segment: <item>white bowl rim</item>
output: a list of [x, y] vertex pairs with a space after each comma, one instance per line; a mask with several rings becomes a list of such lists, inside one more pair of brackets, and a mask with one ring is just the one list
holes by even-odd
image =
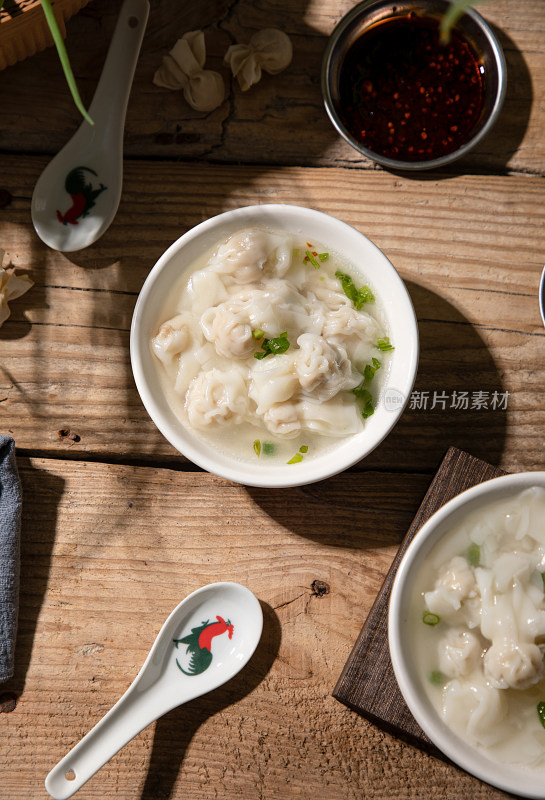
[[[130, 336], [130, 356], [134, 379], [141, 399], [149, 415], [162, 434], [178, 451], [195, 464], [211, 473], [248, 486], [279, 488], [304, 485], [330, 477], [348, 468], [368, 455], [391, 432], [409, 401], [416, 376], [419, 352], [418, 327], [412, 302], [403, 281], [385, 254], [359, 230], [335, 217], [312, 208], [289, 204], [265, 203], [235, 208], [211, 217], [193, 227], [177, 239], [160, 257], [151, 270], [139, 294], [133, 314]], [[356, 237], [359, 245], [381, 263], [381, 280], [385, 280], [396, 294], [396, 302], [401, 305], [404, 329], [403, 342], [399, 341], [399, 350], [404, 350], [402, 385], [393, 387], [393, 391], [398, 391], [403, 401], [395, 411], [384, 412], [381, 422], [369, 426], [374, 433], [367, 432], [361, 452], [357, 447], [349, 448], [348, 442], [355, 437], [349, 437], [333, 447], [327, 458], [319, 455], [305, 463], [305, 471], [281, 469], [277, 466], [272, 468], [241, 461], [208, 452], [206, 446], [183, 427], [181, 422], [166, 419], [149, 387], [143, 362], [145, 348], [149, 348], [149, 340], [142, 342], [142, 321], [149, 298], [153, 295], [156, 280], [183, 248], [200, 237], [210, 237], [213, 231], [229, 226], [231, 233], [244, 225], [259, 224], [270, 229], [282, 227], [280, 223], [274, 221], [279, 215], [294, 221], [290, 229], [295, 229], [297, 220], [304, 234], [305, 223], [333, 227], [349, 241]], [[384, 311], [391, 326], [393, 319], [384, 302]], [[369, 274], [369, 282], [373, 284], [373, 275]], [[361, 438], [365, 431], [355, 435]], [[376, 411], [371, 420], [379, 416]], [[343, 453], [350, 448], [350, 455]], [[401, 364], [401, 356], [395, 361]], [[219, 232], [216, 241], [222, 237]], [[323, 244], [332, 244], [322, 240]]]
[[391, 660], [398, 686], [413, 716], [426, 735], [450, 760], [469, 773], [492, 786], [519, 796], [540, 800], [545, 798], [545, 770], [541, 772], [517, 764], [504, 764], [490, 758], [484, 750], [478, 750], [464, 741], [444, 724], [439, 715], [410, 676], [405, 664], [402, 641], [403, 617], [411, 587], [407, 586], [413, 567], [424, 551], [424, 556], [442, 536], [450, 518], [456, 514], [498, 498], [513, 494], [535, 485], [545, 487], [545, 471], [530, 471], [505, 475], [485, 481], [462, 492], [439, 509], [425, 522], [409, 545], [398, 566], [390, 596], [388, 616], [388, 638]]

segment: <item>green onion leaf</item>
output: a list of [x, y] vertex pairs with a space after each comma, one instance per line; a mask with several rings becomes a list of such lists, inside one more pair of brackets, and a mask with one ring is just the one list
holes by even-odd
[[259, 329], [256, 329], [252, 331], [252, 336], [255, 340], [259, 340], [263, 338], [265, 334], [263, 330]]
[[288, 461], [285, 463], [289, 464], [293, 464], [301, 462], [303, 460], [303, 456], [302, 454], [298, 452]]
[[544, 728], [545, 728], [545, 702], [542, 701], [537, 704], [537, 712], [541, 723]]
[[360, 401], [362, 405], [362, 417], [366, 419], [374, 414], [374, 407], [373, 398], [368, 389], [364, 387], [365, 380], [351, 391]]
[[470, 566], [476, 567], [479, 566], [481, 553], [480, 547], [476, 543], [472, 543], [468, 548], [466, 555], [467, 560]]
[[306, 250], [306, 257], [314, 268], [317, 269], [321, 266], [320, 265], [310, 250]]
[[288, 349], [290, 344], [287, 338], [287, 332], [283, 332], [278, 337], [271, 339], [263, 339], [262, 344], [262, 352], [258, 352], [254, 353], [254, 357], [259, 360], [261, 360], [269, 355], [285, 353]]
[[381, 366], [381, 362], [377, 359], [373, 357], [372, 360], [372, 364], [367, 364], [364, 369], [363, 374], [366, 381], [370, 381], [374, 378], [375, 373]]
[[325, 252], [324, 253], [320, 253], [318, 256], [319, 260], [323, 262], [328, 260], [329, 258], [329, 253]]
[[46, 20], [51, 32], [59, 57], [66, 80], [76, 106], [84, 118], [90, 125], [94, 125], [93, 121], [86, 110], [80, 97], [70, 63], [59, 27], [49, 0], [40, 0]]
[[357, 300], [355, 305], [357, 310], [360, 310], [363, 304], [370, 302], [374, 302], [375, 298], [371, 290], [366, 286], [362, 286], [358, 291], [357, 296]]
[[269, 442], [264, 442], [263, 445], [263, 451], [265, 455], [273, 455], [275, 451], [275, 446], [273, 443]]
[[356, 309], [360, 310], [364, 303], [373, 302], [375, 298], [372, 292], [366, 285], [357, 290], [355, 285], [350, 275], [340, 272], [342, 271], [336, 270], [335, 275], [341, 283], [344, 292], [349, 299], [353, 302]]
[[308, 451], [308, 446], [306, 445], [302, 445], [300, 448], [300, 452], [304, 454], [306, 454]]
[[431, 684], [438, 686], [444, 685], [446, 681], [445, 675], [439, 670], [433, 670], [429, 675], [429, 680]]
[[422, 618], [422, 620], [426, 625], [433, 626], [437, 625], [440, 621], [440, 617], [433, 613], [428, 611], [424, 611]]
[[386, 351], [395, 350], [394, 346], [390, 342], [390, 340], [387, 336], [378, 340], [377, 345], [377, 349], [382, 351]]
[[255, 440], [253, 443], [253, 447], [256, 454], [259, 457], [261, 453], [261, 444], [260, 440]]

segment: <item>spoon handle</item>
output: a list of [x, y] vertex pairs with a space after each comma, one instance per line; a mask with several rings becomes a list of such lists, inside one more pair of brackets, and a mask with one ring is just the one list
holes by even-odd
[[183, 701], [173, 699], [172, 693], [159, 682], [143, 691], [138, 688], [139, 680], [138, 676], [125, 693], [107, 713], [72, 749], [50, 772], [45, 781], [45, 787], [54, 800], [67, 800], [126, 744], [148, 725]]
[[117, 144], [122, 146], [122, 142], [125, 117], [134, 74], [149, 14], [149, 0], [125, 0], [120, 11], [101, 75], [89, 109], [89, 113], [95, 124], [94, 130], [100, 131], [105, 138], [117, 137]]

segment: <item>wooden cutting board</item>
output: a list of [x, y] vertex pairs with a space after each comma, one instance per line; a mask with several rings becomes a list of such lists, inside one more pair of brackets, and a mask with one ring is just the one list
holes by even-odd
[[447, 452], [400, 547], [333, 692], [335, 698], [394, 735], [436, 754], [441, 755], [429, 740], [414, 719], [405, 703], [396, 681], [389, 655], [387, 622], [389, 596], [398, 565], [409, 544], [422, 525], [444, 504], [463, 491], [484, 481], [506, 474], [501, 470], [452, 446]]

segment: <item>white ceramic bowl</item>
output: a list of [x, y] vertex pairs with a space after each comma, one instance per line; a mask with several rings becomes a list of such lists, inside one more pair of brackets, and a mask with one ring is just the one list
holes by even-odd
[[428, 554], [446, 532], [471, 512], [493, 501], [514, 495], [531, 486], [545, 486], [545, 472], [530, 472], [503, 476], [480, 484], [460, 494], [435, 513], [422, 527], [409, 546], [398, 568], [391, 593], [389, 611], [389, 644], [392, 663], [401, 692], [413, 716], [432, 742], [455, 763], [478, 778], [504, 791], [528, 798], [545, 798], [545, 770], [540, 772], [523, 766], [501, 763], [461, 738], [447, 727], [427, 696], [422, 677], [417, 667], [410, 631], [409, 618], [410, 609], [414, 605], [415, 581]]
[[[188, 459], [208, 471], [245, 485], [269, 487], [297, 486], [320, 480], [340, 472], [366, 456], [386, 437], [398, 420], [410, 396], [416, 374], [418, 359], [418, 331], [414, 312], [409, 295], [399, 275], [381, 251], [356, 229], [330, 216], [312, 209], [296, 206], [272, 204], [246, 207], [226, 212], [203, 222], [183, 235], [161, 256], [146, 280], [137, 301], [132, 321], [130, 347], [133, 373], [140, 396], [151, 418], [168, 441]], [[389, 337], [395, 346], [391, 356], [389, 373], [374, 414], [368, 419], [362, 433], [340, 440], [333, 450], [293, 465], [276, 465], [264, 460], [243, 462], [210, 446], [182, 424], [170, 407], [157, 379], [158, 366], [150, 348], [150, 341], [157, 331], [161, 313], [172, 287], [184, 270], [189, 270], [194, 261], [227, 236], [247, 225], [288, 232], [318, 242], [359, 268], [383, 305]]]

